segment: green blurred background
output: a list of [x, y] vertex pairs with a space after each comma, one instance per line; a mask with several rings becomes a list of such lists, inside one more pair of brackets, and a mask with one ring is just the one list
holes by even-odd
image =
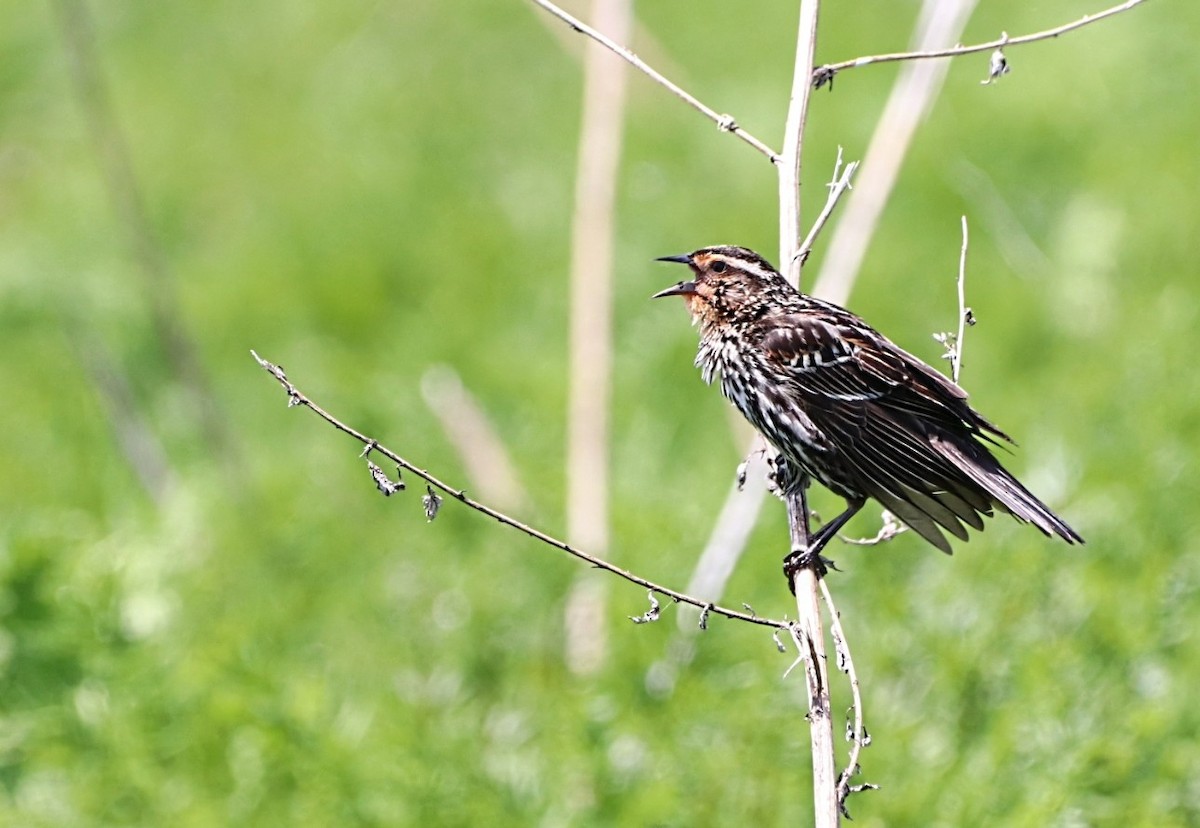
[[[124, 133], [152, 244], [139, 254], [129, 201], [114, 202], [71, 65], [82, 56], [77, 3], [7, 2], [0, 10], [0, 380], [4, 393], [0, 464], [0, 823], [15, 825], [802, 825], [812, 817], [801, 681], [761, 629], [714, 619], [670, 688], [646, 680], [678, 636], [673, 606], [660, 624], [633, 627], [646, 595], [451, 503], [427, 525], [417, 489], [386, 500], [374, 492], [353, 443], [286, 399], [248, 355], [255, 347], [322, 404], [452, 482], [473, 485], [419, 387], [430, 366], [451, 365], [490, 417], [531, 497], [519, 514], [552, 532], [563, 531], [566, 276], [584, 44], [527, 2], [90, 3], [96, 62], [110, 117]], [[863, 681], [870, 733], [863, 778], [883, 787], [850, 802], [858, 825], [1200, 825], [1199, 542], [1191, 524], [1200, 492], [1196, 331], [1200, 5], [1153, 3], [1061, 39], [1010, 51], [1014, 73], [985, 88], [986, 55], [957, 60], [903, 170], [850, 305], [902, 344], [934, 362], [932, 331], [952, 328], [960, 214], [972, 221], [968, 298], [981, 322], [968, 336], [964, 380], [976, 404], [1021, 442], [1010, 465], [1089, 539], [1072, 549], [1003, 518], [949, 559], [907, 535], [882, 548], [832, 550], [844, 571], [832, 577]], [[680, 306], [645, 301], [677, 275], [651, 258], [724, 241], [777, 250], [774, 175], [768, 163], [639, 76], [632, 77], [618, 214], [611, 555], [647, 577], [683, 586], [741, 459], [722, 401], [690, 368], [695, 340]], [[791, 75], [795, 3], [641, 3], [637, 47], [695, 94], [778, 145]], [[808, 159], [811, 216], [840, 144], [858, 159], [897, 71], [894, 65], [849, 71], [813, 100]], [[818, 62], [905, 48], [916, 2], [826, 2]], [[597, 674], [576, 677], [564, 667], [563, 597], [579, 577], [607, 582], [609, 656]], [[782, 507], [771, 501], [726, 597], [777, 618], [790, 610], [777, 563], [785, 545]], [[1085, 0], [983, 1], [963, 41], [1046, 28], [1100, 8]], [[194, 351], [213, 404], [197, 400], [164, 330]], [[163, 465], [122, 447], [121, 436], [160, 442]], [[156, 254], [165, 280], [146, 276]]]

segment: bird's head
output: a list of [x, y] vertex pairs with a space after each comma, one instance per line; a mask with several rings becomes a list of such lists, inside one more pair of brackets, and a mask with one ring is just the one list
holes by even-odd
[[768, 261], [749, 249], [732, 246], [704, 247], [689, 254], [663, 257], [657, 260], [685, 264], [692, 270], [692, 277], [656, 294], [652, 298], [683, 296], [694, 321], [713, 323], [726, 321], [736, 314], [747, 312], [754, 303], [760, 302], [787, 283]]

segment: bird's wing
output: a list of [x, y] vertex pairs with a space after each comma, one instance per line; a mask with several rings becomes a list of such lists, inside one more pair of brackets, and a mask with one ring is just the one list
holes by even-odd
[[956, 396], [924, 380], [924, 372], [937, 373], [850, 317], [847, 324], [806, 314], [780, 318], [765, 332], [760, 344], [766, 357], [783, 376], [813, 423], [836, 449], [844, 470], [856, 479], [858, 488], [872, 495], [933, 544], [950, 551], [936, 525], [965, 540], [964, 523], [978, 529], [983, 525], [978, 513], [990, 514], [993, 499], [976, 490], [968, 478], [930, 444], [929, 434], [960, 421], [962, 409], [970, 412], [957, 385], [944, 381]]
[[965, 525], [982, 528], [981, 515], [990, 515], [995, 507], [1075, 544], [1083, 539], [1012, 476], [976, 438], [1010, 438], [967, 405], [965, 392], [943, 375], [890, 342], [849, 313], [834, 308], [826, 313], [795, 314], [760, 322], [761, 350], [829, 445], [835, 446], [844, 471], [855, 478], [856, 488], [875, 497], [927, 540], [945, 551], [950, 551], [938, 527], [965, 539]]
[[877, 344], [864, 342], [864, 329], [838, 324], [808, 313], [771, 318], [760, 324], [761, 346], [765, 356], [809, 402], [865, 402], [884, 398], [905, 387], [912, 375], [902, 355], [889, 349], [861, 346]]
[[761, 345], [767, 357], [788, 376], [808, 403], [816, 406], [874, 402], [883, 407], [914, 415], [919, 419], [943, 422], [956, 421], [978, 436], [992, 435], [1010, 441], [1002, 431], [969, 406], [966, 393], [948, 378], [879, 334], [850, 313], [839, 309], [837, 314], [791, 314], [760, 322]]

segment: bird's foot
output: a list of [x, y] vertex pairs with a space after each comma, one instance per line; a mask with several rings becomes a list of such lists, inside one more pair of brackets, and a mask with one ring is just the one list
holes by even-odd
[[794, 575], [804, 569], [809, 568], [814, 571], [818, 579], [824, 577], [830, 570], [840, 571], [833, 560], [816, 553], [812, 553], [807, 549], [798, 549], [791, 552], [783, 560], [783, 571], [791, 591], [795, 594]]

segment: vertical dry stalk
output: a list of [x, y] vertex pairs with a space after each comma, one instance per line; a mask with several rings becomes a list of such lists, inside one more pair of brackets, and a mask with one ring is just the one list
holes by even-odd
[[[815, 568], [804, 568], [795, 573], [792, 584], [797, 603], [797, 644], [806, 660], [805, 671], [809, 700], [809, 717], [814, 795], [814, 814], [817, 827], [836, 826], [840, 820], [824, 632], [820, 611], [819, 577]], [[799, 288], [801, 218], [800, 180], [803, 133], [811, 87], [819, 6], [819, 0], [801, 0], [799, 29], [791, 99], [779, 173], [780, 226], [780, 262], [789, 281]], [[913, 80], [906, 84], [898, 84], [880, 124], [894, 125], [898, 135], [882, 128], [876, 131], [876, 138], [885, 137], [872, 145], [877, 163], [890, 169], [890, 174], [879, 179], [882, 185], [870, 191], [877, 201], [868, 202], [857, 189], [858, 201], [869, 205], [858, 225], [872, 233], [916, 126], [923, 117], [944, 76], [931, 63], [911, 66]], [[941, 40], [960, 30], [977, 0], [927, 0], [922, 9], [921, 40]], [[807, 502], [803, 491], [786, 497], [792, 550], [807, 548], [809, 537]], [[847, 249], [845, 273], [857, 273], [865, 249], [866, 237]], [[838, 228], [849, 225], [852, 217], [848, 210]], [[877, 159], [884, 147], [891, 150], [891, 158]], [[869, 151], [864, 165], [870, 170], [874, 159]]]
[[[793, 574], [792, 585], [797, 605], [797, 627], [794, 637], [804, 659], [809, 706], [808, 716], [812, 761], [815, 825], [819, 828], [832, 828], [838, 824], [839, 815], [825, 640], [818, 595], [819, 577], [814, 568], [806, 567]], [[803, 134], [811, 92], [819, 8], [819, 0], [801, 0], [792, 92], [786, 123], [782, 156], [779, 164], [780, 262], [789, 281], [799, 288], [801, 224], [800, 176], [802, 165]], [[804, 488], [785, 498], [788, 514], [791, 550], [807, 549], [809, 542], [809, 515]]]
[[819, 0], [801, 0], [796, 54], [790, 102], [785, 127], [783, 150], [778, 166], [778, 182], [780, 217], [780, 265], [783, 273], [793, 285], [799, 287], [800, 261], [796, 255], [802, 238], [800, 189], [801, 183], [803, 133], [811, 94], [819, 5]]
[[[616, 184], [620, 155], [625, 93], [625, 68], [619, 59], [597, 43], [588, 43], [584, 67], [584, 94], [572, 230], [567, 458], [567, 529], [569, 542], [604, 553], [608, 545], [608, 447], [612, 352], [611, 336], [613, 247]], [[591, 672], [599, 667], [605, 654], [603, 599], [604, 583], [590, 578], [580, 578], [571, 591], [566, 604], [566, 661], [574, 672]], [[627, 41], [632, 25], [631, 0], [595, 0], [592, 7], [595, 25], [618, 42]]]

